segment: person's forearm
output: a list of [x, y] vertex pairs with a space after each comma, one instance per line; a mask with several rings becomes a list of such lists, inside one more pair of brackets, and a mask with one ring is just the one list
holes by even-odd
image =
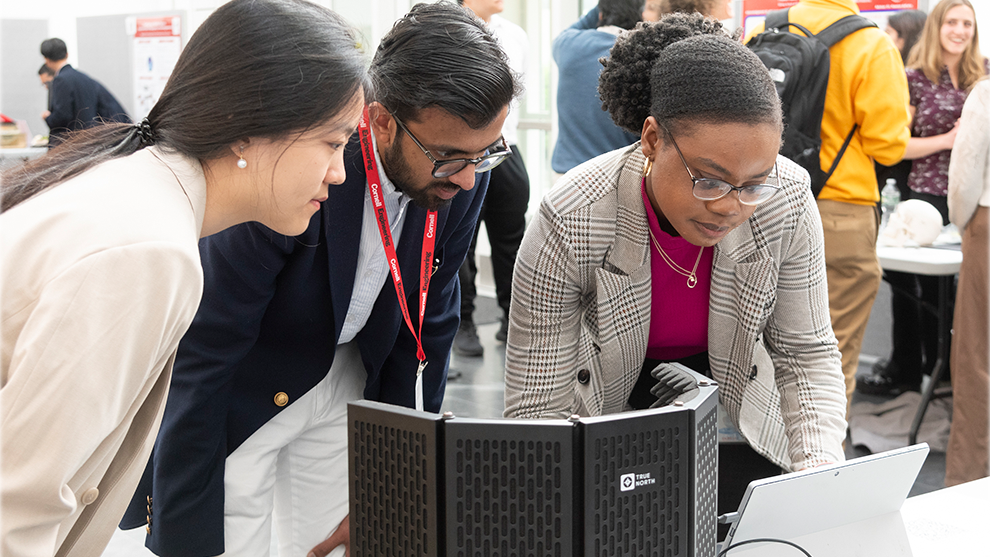
[[600, 13], [597, 5], [570, 27], [573, 29], [595, 29], [599, 26], [600, 20]]
[[952, 149], [954, 136], [947, 134], [943, 134], [929, 137], [912, 137], [909, 141], [903, 159], [906, 160], [912, 160], [927, 156], [945, 150]]

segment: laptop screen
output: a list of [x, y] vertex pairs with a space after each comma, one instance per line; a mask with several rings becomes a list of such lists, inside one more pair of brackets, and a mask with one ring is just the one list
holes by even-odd
[[830, 465], [755, 481], [750, 484], [741, 502], [736, 520], [722, 546], [724, 548], [743, 541], [758, 538], [793, 540], [809, 534], [873, 518], [899, 510], [910, 490], [929, 451], [928, 444], [921, 444], [870, 455]]

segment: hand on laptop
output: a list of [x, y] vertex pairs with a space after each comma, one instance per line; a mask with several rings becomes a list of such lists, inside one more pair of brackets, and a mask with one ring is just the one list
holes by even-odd
[[823, 462], [810, 467], [801, 468], [799, 471], [816, 468], [827, 465], [835, 464], [835, 462], [831, 461], [827, 461], [829, 462]]

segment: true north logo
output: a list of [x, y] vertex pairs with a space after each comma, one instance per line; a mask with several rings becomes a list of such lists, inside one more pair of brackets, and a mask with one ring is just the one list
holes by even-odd
[[656, 480], [655, 478], [651, 477], [651, 473], [645, 473], [639, 474], [632, 473], [620, 475], [620, 491], [632, 491], [637, 487], [641, 487], [647, 485], [655, 484]]

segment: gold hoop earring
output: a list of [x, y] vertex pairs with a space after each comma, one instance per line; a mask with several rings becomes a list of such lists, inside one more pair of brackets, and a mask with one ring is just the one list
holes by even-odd
[[647, 158], [644, 164], [644, 169], [643, 167], [642, 175], [644, 178], [648, 176], [652, 169], [653, 161], [652, 159], [648, 158]]

